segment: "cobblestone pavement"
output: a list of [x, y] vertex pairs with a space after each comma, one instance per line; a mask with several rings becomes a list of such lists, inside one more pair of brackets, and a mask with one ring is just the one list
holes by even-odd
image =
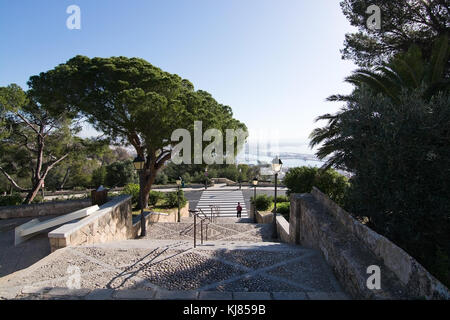
[[[14, 219], [0, 220], [0, 278], [7, 275], [30, 266], [46, 256], [50, 253], [50, 246], [47, 233], [40, 234], [32, 238], [32, 241], [27, 241], [16, 246], [14, 244], [14, 231], [16, 227], [29, 221], [34, 218], [16, 218]], [[42, 221], [53, 218], [55, 216], [48, 216], [39, 218]]]
[[0, 278], [0, 299], [86, 299], [90, 300], [119, 299], [126, 299], [241, 300], [264, 300], [271, 299], [294, 300], [317, 299], [348, 299], [332, 272], [318, 251], [273, 241], [272, 236], [272, 226], [268, 224], [243, 223], [245, 219], [227, 218], [220, 218], [214, 223], [204, 225], [204, 243], [200, 239], [200, 223], [197, 228], [197, 247], [193, 248], [194, 231], [191, 217], [180, 223], [157, 223], [150, 225], [145, 238], [100, 244], [71, 247], [60, 249], [27, 268]]
[[[235, 220], [232, 218], [218, 218], [220, 223], [205, 223], [203, 226], [203, 234], [205, 241], [251, 241], [255, 242], [264, 241], [272, 241], [272, 225], [268, 224], [235, 223], [228, 220]], [[183, 222], [179, 223], [153, 223], [148, 229], [146, 239], [156, 239], [189, 240], [193, 241], [194, 237], [194, 230], [192, 222]], [[197, 242], [199, 242], [201, 238], [201, 227], [200, 223], [197, 223], [196, 233], [197, 237]], [[188, 221], [186, 219], [182, 221]]]
[[[222, 241], [212, 241], [194, 249], [190, 241], [139, 239], [87, 246], [71, 247], [58, 250], [27, 269], [0, 279], [0, 298], [7, 299], [227, 299], [343, 299], [347, 298], [327, 265], [316, 251], [274, 242]], [[72, 285], [80, 289], [68, 289]]]

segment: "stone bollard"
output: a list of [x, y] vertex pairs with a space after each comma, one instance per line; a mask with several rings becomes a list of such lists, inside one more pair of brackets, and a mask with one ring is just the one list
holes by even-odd
[[100, 206], [108, 202], [108, 190], [101, 186], [96, 190], [92, 190], [91, 193], [91, 201], [92, 205], [96, 205]]

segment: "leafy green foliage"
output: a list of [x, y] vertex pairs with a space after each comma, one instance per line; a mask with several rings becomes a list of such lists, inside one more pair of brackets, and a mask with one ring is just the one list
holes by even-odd
[[92, 176], [92, 183], [95, 188], [97, 188], [101, 186], [102, 185], [106, 185], [106, 182], [107, 170], [105, 166], [101, 166], [93, 171]]
[[149, 203], [150, 205], [155, 206], [158, 202], [160, 200], [164, 198], [164, 193], [157, 191], [151, 190], [149, 194]]
[[11, 206], [20, 205], [23, 201], [23, 199], [20, 194], [17, 193], [15, 194], [4, 196], [0, 196], [0, 206]]
[[[165, 203], [167, 207], [172, 208], [178, 207], [178, 195], [176, 191], [174, 192], [167, 192], [165, 195]], [[179, 192], [180, 206], [181, 207], [185, 206], [187, 202], [187, 200], [184, 195], [184, 193], [181, 189]]]
[[[16, 190], [23, 191], [29, 191], [23, 203], [31, 203], [50, 172], [70, 156], [70, 155], [84, 148], [79, 139], [74, 136], [80, 129], [73, 121], [74, 114], [66, 110], [63, 105], [56, 104], [52, 101], [42, 97], [48, 95], [52, 88], [42, 88], [25, 92], [18, 86], [13, 84], [6, 87], [0, 88], [0, 120], [8, 129], [8, 133], [0, 132], [0, 172], [9, 180]], [[22, 186], [17, 183], [17, 178], [28, 174], [32, 186]]]
[[[345, 38], [344, 49], [341, 51], [344, 59], [351, 59], [361, 67], [369, 67], [388, 61], [394, 54], [405, 52], [413, 42], [419, 46], [424, 53], [426, 58], [430, 60], [433, 40], [443, 35], [449, 34], [448, 16], [450, 15], [448, 1], [406, 1], [374, 0], [369, 2], [365, 0], [345, 0], [340, 3], [344, 14], [353, 27], [357, 27], [359, 31], [347, 34]], [[368, 5], [377, 5], [382, 13], [381, 30], [369, 30], [366, 23], [369, 16], [366, 12]], [[446, 60], [446, 69], [448, 74], [450, 64]]]
[[125, 161], [121, 161], [115, 162], [111, 164], [106, 167], [106, 171], [105, 184], [109, 187], [120, 187], [125, 185], [129, 183], [135, 182], [137, 180], [136, 171], [131, 160], [127, 160]]
[[290, 207], [290, 202], [280, 202], [282, 203], [277, 203], [277, 213], [279, 213], [285, 217], [287, 221], [289, 221]]
[[311, 167], [303, 167], [291, 168], [286, 174], [283, 181], [288, 189], [288, 194], [295, 193], [307, 193], [311, 192], [313, 185], [329, 196], [332, 200], [341, 205], [344, 204], [346, 193], [349, 186], [348, 179], [333, 169], [321, 170], [319, 168]]
[[168, 176], [163, 172], [161, 171], [157, 173], [155, 180], [155, 184], [160, 185], [166, 185], [168, 182]]
[[134, 203], [138, 203], [139, 201], [140, 188], [138, 184], [127, 184], [124, 188], [121, 194], [130, 195], [132, 196], [132, 202]]
[[255, 206], [257, 211], [267, 211], [272, 203], [272, 199], [268, 196], [264, 194], [260, 195], [257, 195], [255, 200], [254, 201]]
[[[290, 201], [289, 196], [285, 195], [287, 196], [281, 195], [277, 195], [277, 203], [288, 202]], [[272, 196], [270, 196], [271, 200], [274, 201], [274, 197]]]

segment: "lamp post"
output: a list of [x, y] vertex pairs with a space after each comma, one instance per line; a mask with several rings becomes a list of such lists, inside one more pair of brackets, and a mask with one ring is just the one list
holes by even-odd
[[239, 188], [241, 191], [241, 176], [242, 168], [239, 168]]
[[[140, 218], [141, 222], [141, 235], [142, 237], [146, 236], [146, 226], [144, 214], [143, 190], [140, 189], [139, 199], [141, 210]], [[145, 163], [145, 159], [140, 155], [139, 155], [134, 159], [133, 164], [139, 176], [139, 180], [141, 181], [142, 179]]]
[[205, 191], [207, 188], [207, 179], [208, 173], [208, 169], [206, 166], [205, 171]]
[[281, 170], [282, 166], [282, 161], [277, 157], [273, 160], [272, 164], [272, 168], [275, 174], [275, 187], [274, 204], [273, 223], [273, 238], [275, 239], [277, 236], [276, 224], [277, 206], [277, 186], [278, 174]]
[[178, 209], [178, 213], [177, 222], [179, 222], [181, 221], [180, 212], [180, 187], [182, 182], [182, 178], [180, 176], [179, 179], [176, 180], [177, 188], [178, 189], [177, 192]]
[[256, 176], [252, 181], [253, 187], [254, 185], [254, 189], [253, 206], [254, 208], [253, 213], [254, 218], [256, 215], [256, 188], [258, 183], [258, 179]]

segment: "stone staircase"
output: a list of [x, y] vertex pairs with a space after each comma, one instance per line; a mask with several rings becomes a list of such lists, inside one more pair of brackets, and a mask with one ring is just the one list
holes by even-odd
[[196, 209], [201, 209], [205, 214], [209, 214], [211, 205], [219, 207], [219, 217], [236, 217], [236, 209], [238, 202], [241, 204], [242, 210], [241, 214], [242, 218], [248, 217], [248, 213], [244, 199], [243, 194], [241, 190], [205, 190], [202, 194], [200, 199], [197, 204]]
[[[203, 225], [203, 233], [204, 241], [240, 241], [263, 242], [271, 241], [272, 242], [278, 242], [272, 239], [272, 224], [259, 224], [244, 222], [244, 219], [228, 218], [217, 218], [213, 224], [206, 219]], [[181, 223], [155, 223], [150, 225], [147, 231], [146, 239], [165, 240], [189, 240], [193, 241], [194, 237], [194, 231], [193, 218], [183, 218]], [[201, 223], [197, 219], [196, 235], [198, 244], [201, 238]]]

